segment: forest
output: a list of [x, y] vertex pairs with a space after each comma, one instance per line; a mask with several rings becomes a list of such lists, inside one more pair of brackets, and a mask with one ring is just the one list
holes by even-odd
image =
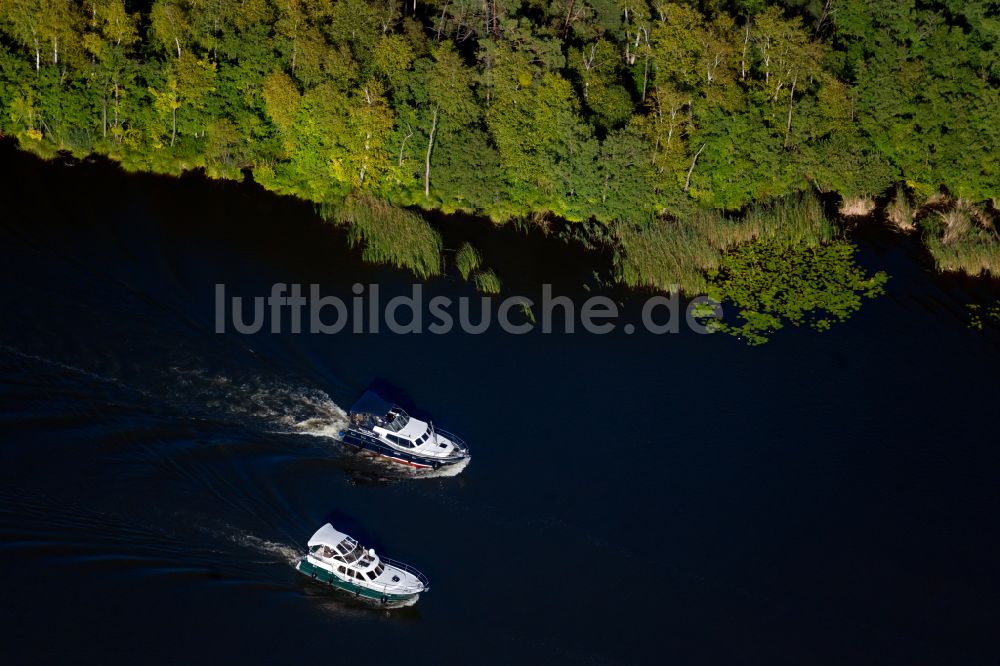
[[920, 232], [940, 269], [1000, 273], [1000, 239], [996, 227], [1000, 180], [1000, 2], [947, 0], [728, 0], [692, 2], [649, 0], [303, 0], [0, 0], [0, 130], [40, 156], [102, 154], [131, 170], [173, 174], [198, 169], [215, 178], [251, 178], [269, 191], [310, 200], [329, 216], [349, 223], [372, 259], [397, 263], [425, 275], [439, 271], [440, 244], [418, 209], [485, 215], [495, 221], [575, 221], [616, 248], [619, 280], [626, 284], [703, 291], [729, 250], [751, 241], [816, 244], [829, 241], [816, 196], [838, 196], [845, 213], [880, 211], [902, 231]]

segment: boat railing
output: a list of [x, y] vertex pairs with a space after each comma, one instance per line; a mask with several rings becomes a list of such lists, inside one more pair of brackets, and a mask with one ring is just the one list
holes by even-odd
[[[379, 560], [384, 563], [391, 566], [404, 571], [414, 576], [422, 583], [424, 591], [429, 590], [430, 585], [429, 580], [424, 574], [415, 568], [407, 564], [380, 555]], [[408, 591], [417, 589], [406, 586], [399, 586]]]
[[448, 439], [462, 452], [467, 454], [469, 450], [468, 446], [465, 441], [453, 433], [437, 427], [434, 427], [434, 433], [442, 435]]

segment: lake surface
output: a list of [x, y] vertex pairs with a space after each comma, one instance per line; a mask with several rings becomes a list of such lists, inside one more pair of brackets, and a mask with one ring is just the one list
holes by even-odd
[[[378, 283], [385, 298], [410, 292], [409, 273], [363, 264], [338, 230], [317, 220], [306, 205], [262, 193], [250, 185], [128, 175], [106, 164], [43, 163], [3, 145], [3, 215], [0, 231], [0, 576], [3, 663], [143, 663], [550, 662], [725, 664], [996, 664], [1000, 602], [996, 412], [1000, 335], [968, 330], [963, 301], [990, 295], [990, 285], [938, 278], [915, 242], [873, 230], [859, 237], [863, 265], [891, 273], [888, 293], [827, 334], [788, 329], [757, 349], [724, 335], [582, 334], [508, 335], [494, 327], [482, 335], [214, 334], [214, 284], [225, 283], [231, 295], [265, 296], [274, 282], [312, 284], [348, 299], [353, 283]], [[470, 466], [454, 477], [401, 479], [342, 454], [328, 434], [360, 392], [373, 384], [415, 414], [463, 435], [474, 452]], [[421, 568], [433, 584], [417, 605], [387, 613], [311, 585], [292, 568], [312, 532], [327, 520], [382, 552]], [[542, 236], [463, 219], [439, 220], [447, 248], [471, 238], [511, 292], [536, 298], [544, 281], [580, 302], [600, 286], [594, 275], [609, 259]], [[425, 295], [474, 296], [469, 285], [451, 275], [426, 281]], [[608, 291], [637, 322], [642, 295]]]

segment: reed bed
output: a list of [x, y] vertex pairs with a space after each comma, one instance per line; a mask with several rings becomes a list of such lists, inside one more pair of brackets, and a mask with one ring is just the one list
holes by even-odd
[[455, 263], [458, 270], [464, 280], [468, 280], [470, 275], [479, 268], [482, 262], [482, 258], [480, 254], [470, 243], [466, 242], [459, 249], [455, 255]]
[[893, 200], [886, 209], [886, 217], [889, 222], [898, 229], [907, 233], [914, 231], [916, 228], [914, 221], [914, 212], [909, 195], [905, 187], [899, 186], [897, 189]]
[[717, 211], [698, 209], [677, 219], [659, 219], [642, 226], [621, 224], [615, 230], [618, 247], [615, 260], [616, 277], [618, 281], [629, 286], [669, 290], [675, 287], [688, 294], [704, 293], [708, 286], [706, 274], [719, 267], [723, 252], [756, 240], [789, 245], [797, 244], [818, 245], [833, 240], [833, 227], [825, 215], [820, 201], [810, 192], [750, 207], [742, 217], [730, 218]]
[[766, 203], [752, 205], [741, 218], [733, 219], [714, 215], [715, 224], [710, 227], [709, 237], [713, 245], [721, 249], [727, 249], [753, 241], [760, 240], [779, 243], [817, 245], [833, 239], [833, 227], [825, 215], [822, 204], [813, 193], [801, 193]]
[[[921, 225], [924, 231], [924, 241], [935, 261], [937, 269], [944, 272], [962, 272], [974, 276], [990, 273], [995, 276], [1000, 275], [1000, 234], [993, 219], [982, 210], [966, 200], [958, 199], [946, 203], [946, 209], [932, 212], [921, 219]], [[935, 201], [936, 205], [941, 206], [941, 201]]]
[[483, 293], [490, 294], [498, 294], [501, 290], [501, 281], [492, 269], [484, 269], [473, 274], [473, 282], [477, 290]]
[[615, 258], [615, 270], [618, 281], [632, 287], [648, 287], [666, 291], [680, 289], [686, 293], [703, 293], [707, 288], [706, 271], [718, 267], [721, 257], [719, 250], [709, 244], [698, 224], [692, 220], [678, 220], [662, 219], [642, 227], [631, 225], [620, 225], [616, 231], [618, 247]]
[[349, 225], [349, 240], [352, 246], [363, 245], [362, 258], [373, 263], [383, 263], [410, 270], [421, 279], [441, 273], [441, 238], [421, 216], [368, 195], [351, 195], [344, 200], [343, 205], [332, 212], [339, 221]]
[[863, 196], [861, 197], [845, 198], [840, 205], [839, 214], [845, 217], [867, 217], [876, 209], [876, 201], [871, 196]]

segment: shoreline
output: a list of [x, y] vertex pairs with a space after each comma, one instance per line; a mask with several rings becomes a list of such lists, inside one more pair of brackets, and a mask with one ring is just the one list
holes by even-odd
[[[440, 269], [434, 275], [450, 280], [465, 281], [456, 269], [454, 258], [459, 249], [472, 244], [482, 253], [482, 265], [496, 275], [499, 289], [506, 293], [530, 292], [535, 285], [552, 281], [562, 293], [584, 297], [595, 293], [606, 293], [619, 303], [670, 291], [653, 285], [626, 284], [615, 276], [617, 253], [606, 237], [595, 237], [589, 232], [603, 230], [599, 224], [585, 224], [549, 219], [544, 225], [531, 222], [497, 224], [485, 218], [430, 210], [421, 216], [422, 222], [440, 238]], [[334, 242], [355, 248], [349, 251], [365, 263], [374, 267], [392, 262], [367, 260], [357, 242], [351, 243], [350, 223], [329, 223], [310, 203], [299, 198], [270, 192], [248, 177], [242, 182], [214, 179], [198, 171], [187, 171], [179, 177], [147, 172], [128, 172], [119, 163], [100, 155], [80, 159], [69, 155], [60, 155], [55, 159], [47, 159], [23, 150], [8, 138], [1, 143], [11, 159], [25, 159], [34, 161], [40, 172], [37, 177], [46, 178], [45, 171], [51, 169], [101, 169], [90, 175], [106, 181], [108, 177], [150, 179], [164, 183], [171, 199], [184, 198], [177, 192], [190, 187], [193, 194], [217, 191], [224, 198], [259, 197], [286, 218], [290, 215], [304, 223], [333, 231], [337, 237]], [[907, 253], [926, 270], [934, 271], [934, 258], [917, 233], [904, 234], [884, 221], [886, 206], [880, 203], [865, 216], [841, 216], [830, 222], [830, 238], [853, 242], [866, 238], [876, 238], [878, 244], [908, 247]], [[988, 275], [975, 277], [957, 273], [937, 273], [936, 279], [974, 296], [973, 301], [989, 307], [1000, 293], [1000, 280]], [[839, 199], [833, 195], [826, 195], [821, 203], [823, 220], [827, 221], [829, 212], [836, 209]], [[874, 270], [881, 268], [868, 253], [863, 264]], [[290, 249], [294, 252], [298, 242], [308, 243], [308, 235], [300, 240], [290, 237]], [[686, 292], [685, 301], [702, 294]], [[110, 183], [111, 191], [127, 186]], [[475, 284], [470, 275], [467, 282]]]
[[[379, 203], [405, 214], [416, 216], [439, 236], [444, 229], [454, 233], [459, 225], [480, 227], [467, 240], [483, 239], [485, 229], [492, 233], [513, 229], [520, 233], [536, 233], [557, 238], [568, 244], [577, 244], [585, 251], [597, 254], [601, 259], [597, 268], [604, 282], [634, 289], [649, 289], [660, 292], [668, 291], [655, 284], [630, 283], [614, 275], [614, 262], [621, 247], [613, 226], [593, 219], [577, 222], [551, 215], [496, 221], [485, 215], [462, 211], [446, 211], [439, 208], [401, 207], [386, 199], [376, 199]], [[920, 204], [912, 201], [908, 229], [890, 220], [895, 195], [903, 185], [891, 187], [880, 195], [851, 200], [835, 192], [812, 192], [836, 236], [862, 226], [879, 226], [901, 235], [915, 238], [934, 263], [934, 255], [928, 244], [928, 234], [916, 222], [933, 214], [945, 215], [957, 203], [971, 206], [982, 223], [993, 225], [998, 244], [994, 251], [1000, 252], [1000, 235], [995, 230], [1000, 228], [1000, 211], [992, 201], [974, 203], [939, 192]], [[98, 161], [114, 167], [124, 176], [142, 175], [180, 180], [197, 178], [207, 183], [238, 183], [274, 197], [310, 207], [319, 218], [340, 228], [349, 230], [356, 224], [348, 217], [338, 217], [338, 211], [299, 196], [274, 191], [254, 179], [250, 168], [244, 170], [242, 179], [215, 177], [203, 167], [184, 169], [178, 174], [170, 171], [132, 170], [111, 155], [91, 153], [81, 157], [66, 151], [58, 151], [49, 156], [24, 146], [18, 138], [0, 133], [0, 141], [14, 151], [31, 156], [45, 163], [86, 164]], [[751, 204], [738, 213], [694, 207], [690, 210], [692, 216], [703, 215], [742, 224], [752, 208], [769, 208], [787, 197]], [[934, 266], [941, 276], [965, 277], [978, 282], [1000, 282], [1000, 272], [993, 274], [987, 268], [976, 274], [959, 268], [949, 270]], [[421, 271], [408, 262], [390, 256], [365, 261], [375, 264], [388, 264], [408, 270], [421, 278]], [[448, 254], [460, 248], [441, 246], [433, 259], [434, 264], [443, 265]], [[361, 233], [347, 242], [363, 248], [369, 239]], [[700, 295], [704, 292], [685, 290], [682, 283], [682, 290], [690, 296]], [[864, 212], [852, 214], [860, 202]], [[678, 219], [664, 218], [658, 222], [678, 222]], [[427, 275], [441, 272], [433, 269]], [[797, 196], [810, 196], [808, 191]]]

